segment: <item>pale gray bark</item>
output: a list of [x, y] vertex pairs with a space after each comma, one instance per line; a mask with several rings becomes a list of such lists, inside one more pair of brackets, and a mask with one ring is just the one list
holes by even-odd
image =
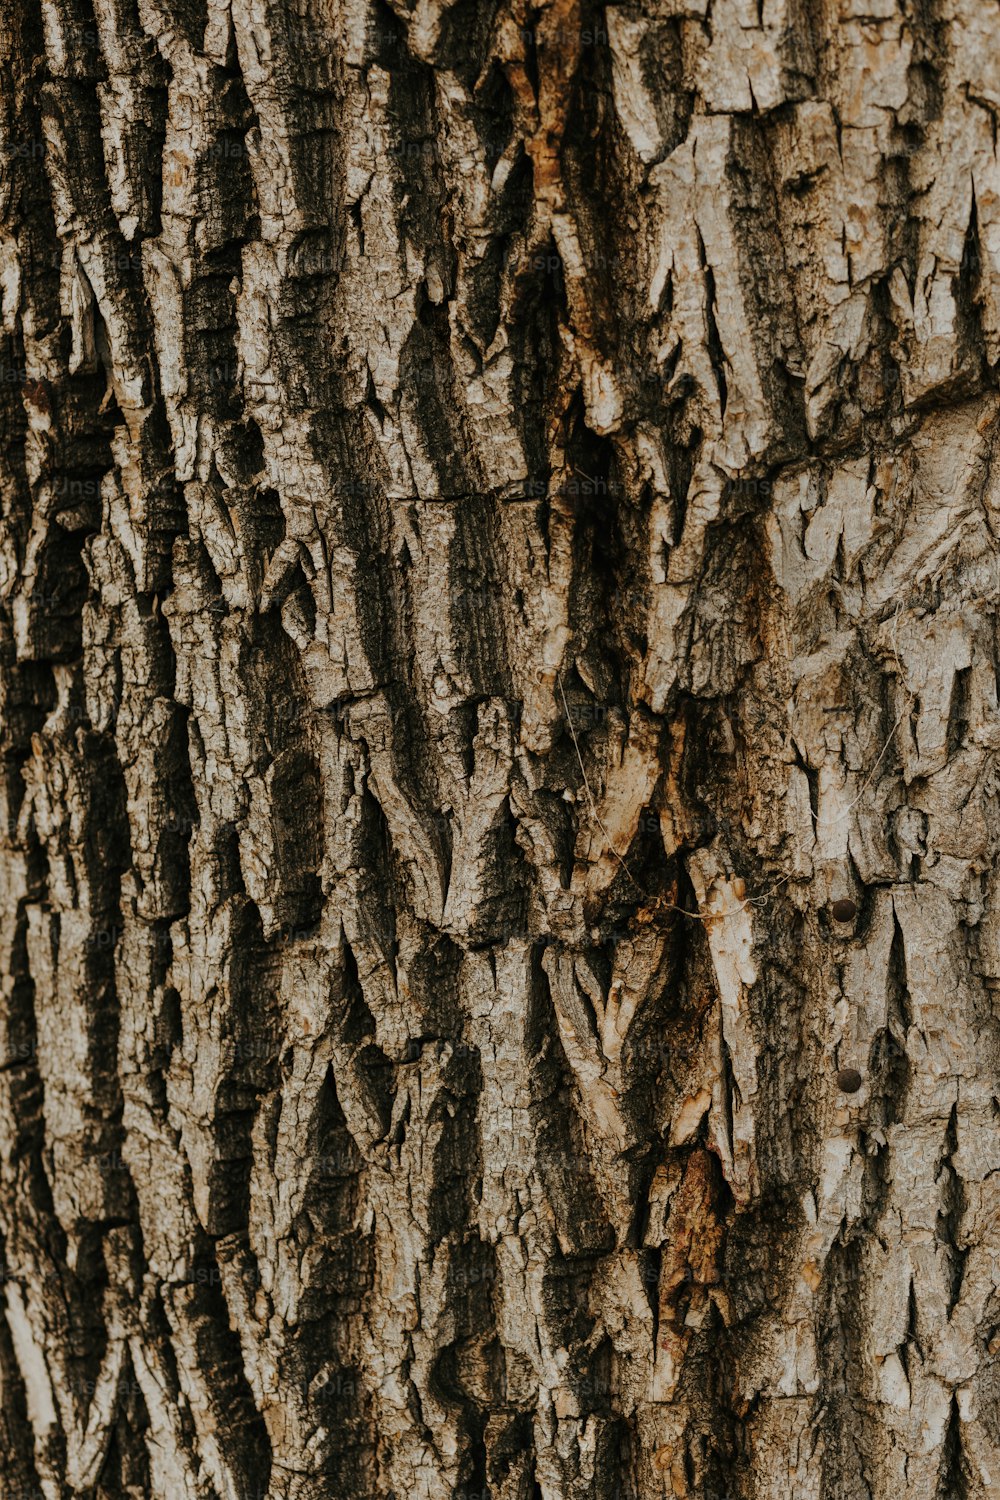
[[610, 6], [327, 0], [15, 0], [0, 22], [0, 729], [0, 1250], [0, 1500], [459, 1500], [985, 1500], [1000, 1488], [1000, 1135], [997, 600], [1000, 575], [1000, 8], [995, 0], [818, 4], [669, 0]]

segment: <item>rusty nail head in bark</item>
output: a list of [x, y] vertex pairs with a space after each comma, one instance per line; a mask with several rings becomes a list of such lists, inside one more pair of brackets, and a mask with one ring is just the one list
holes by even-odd
[[857, 913], [857, 905], [852, 899], [842, 898], [833, 902], [831, 908], [832, 916], [839, 922], [847, 922], [853, 920]]
[[839, 1090], [844, 1093], [852, 1094], [857, 1092], [862, 1084], [862, 1074], [854, 1068], [847, 1068], [838, 1072], [836, 1080]]

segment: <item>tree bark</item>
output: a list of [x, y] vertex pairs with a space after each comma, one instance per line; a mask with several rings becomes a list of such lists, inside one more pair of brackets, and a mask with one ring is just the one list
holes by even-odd
[[0, 24], [0, 483], [0, 1253], [0, 1500], [723, 1500], [982, 1500], [1000, 1487], [1000, 1032], [998, 585], [1000, 578], [1000, 6], [993, 0], [819, 4], [660, 0], [604, 8], [515, 0], [13, 0]]

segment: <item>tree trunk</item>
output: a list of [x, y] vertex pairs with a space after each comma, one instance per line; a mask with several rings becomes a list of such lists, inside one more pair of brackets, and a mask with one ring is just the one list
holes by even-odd
[[981, 1500], [1000, 1486], [1000, 1033], [997, 600], [1000, 575], [1000, 9], [995, 0], [830, 5], [672, 0], [599, 8], [429, 0], [14, 0], [0, 24], [0, 408], [2, 412], [0, 966], [0, 1498], [51, 1500]]

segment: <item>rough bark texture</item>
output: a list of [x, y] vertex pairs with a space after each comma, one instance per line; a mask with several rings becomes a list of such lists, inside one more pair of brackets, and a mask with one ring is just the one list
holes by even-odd
[[465, 0], [12, 0], [0, 24], [0, 484], [0, 887], [0, 1495], [6, 1500], [457, 1500], [981, 1500], [1000, 1488], [1000, 928], [997, 617], [1000, 570], [1000, 7], [974, 0], [652, 0], [603, 8]]

